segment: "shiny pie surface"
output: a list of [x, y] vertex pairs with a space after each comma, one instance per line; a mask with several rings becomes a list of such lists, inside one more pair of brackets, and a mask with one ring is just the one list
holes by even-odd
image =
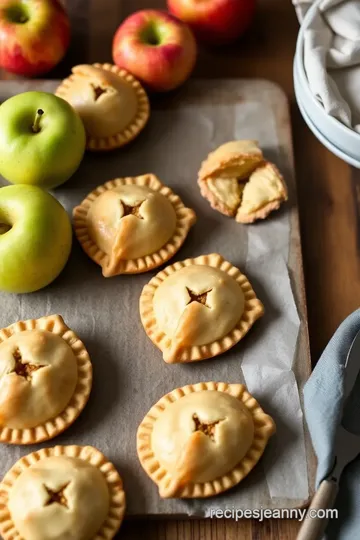
[[93, 540], [113, 539], [121, 524], [125, 510], [125, 496], [121, 478], [112, 463], [96, 448], [88, 446], [57, 446], [36, 451], [18, 460], [6, 474], [0, 485], [0, 532], [4, 540]]
[[0, 330], [0, 441], [13, 444], [30, 444], [51, 439], [66, 429], [74, 422], [86, 405], [90, 394], [92, 383], [92, 365], [85, 346], [75, 333], [67, 326], [60, 315], [51, 315], [36, 319], [21, 321]]
[[84, 460], [63, 456], [47, 458], [28, 468], [17, 478], [9, 495], [8, 507], [16, 528], [20, 535], [27, 540], [46, 540], [54, 538], [66, 540], [70, 538], [83, 539], [92, 539], [101, 527], [107, 516], [109, 509], [109, 493], [105, 479], [99, 469]]
[[103, 275], [108, 277], [120, 274], [142, 273], [157, 267], [169, 260], [178, 250], [186, 239], [189, 230], [196, 220], [195, 211], [185, 207], [179, 196], [152, 174], [135, 177], [119, 178], [108, 182], [92, 191], [73, 212], [76, 236], [86, 253], [98, 264], [102, 267]]
[[145, 186], [134, 185], [119, 186], [110, 191], [106, 191], [95, 200], [88, 213], [89, 233], [93, 240], [106, 254], [126, 260], [144, 257], [157, 251], [173, 236], [176, 226], [176, 212], [170, 201], [164, 195]]
[[78, 377], [77, 360], [70, 346], [59, 336], [43, 330], [28, 330], [12, 336], [7, 340], [0, 344], [0, 425], [15, 429], [33, 428], [55, 417], [64, 410], [74, 393]]
[[154, 277], [144, 288], [140, 298], [140, 314], [145, 331], [156, 346], [160, 348], [167, 363], [188, 362], [209, 358], [222, 353], [240, 341], [254, 323], [263, 313], [263, 306], [256, 296], [246, 276], [237, 268], [217, 254], [210, 254], [176, 263], [166, 268]]
[[205, 497], [215, 495], [232, 487], [243, 479], [256, 464], [260, 458], [267, 444], [269, 437], [275, 432], [275, 425], [271, 417], [265, 414], [255, 399], [247, 391], [244, 385], [211, 382], [192, 385], [177, 389], [163, 397], [158, 403], [151, 408], [138, 428], [137, 443], [139, 459], [146, 472], [158, 485], [161, 497]]
[[223, 337], [234, 328], [243, 314], [245, 302], [244, 293], [233, 278], [223, 271], [209, 266], [192, 265], [181, 269], [163, 281], [156, 291], [154, 297], [154, 311], [159, 329], [170, 338], [181, 346], [204, 345]]
[[149, 102], [146, 94], [140, 83], [130, 74], [110, 64], [96, 64], [90, 65], [84, 64], [73, 67], [71, 76], [64, 80], [55, 93], [70, 103], [78, 113], [83, 121], [88, 138], [88, 149], [93, 150], [105, 150], [121, 146], [131, 140], [141, 132], [149, 117]]

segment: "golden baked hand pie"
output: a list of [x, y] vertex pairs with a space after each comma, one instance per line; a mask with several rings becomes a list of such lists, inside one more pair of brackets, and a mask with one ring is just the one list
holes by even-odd
[[264, 160], [261, 149], [257, 146], [257, 141], [245, 140], [227, 142], [211, 153], [203, 163], [199, 172], [198, 181], [202, 196], [208, 200], [213, 208], [226, 215], [235, 217], [236, 221], [243, 223], [251, 223], [258, 219], [265, 219], [271, 211], [279, 208], [281, 203], [287, 199], [287, 190], [283, 179], [278, 169], [271, 163]]
[[209, 382], [186, 386], [175, 390], [166, 395], [151, 408], [138, 428], [137, 437], [137, 451], [142, 466], [151, 479], [158, 485], [161, 497], [193, 498], [217, 495], [239, 483], [255, 466], [264, 452], [269, 438], [275, 431], [275, 424], [271, 417], [264, 413], [258, 403], [247, 391], [245, 385]]
[[53, 315], [34, 320], [20, 321], [0, 331], [0, 442], [15, 444], [33, 444], [53, 438], [66, 429], [76, 420], [88, 401], [92, 383], [92, 367], [89, 356], [84, 345], [73, 331], [69, 329], [59, 315]]
[[102, 267], [103, 275], [108, 277], [120, 274], [129, 274], [146, 272], [165, 263], [178, 251], [185, 240], [189, 230], [196, 220], [195, 211], [185, 207], [180, 198], [168, 187], [162, 184], [155, 175], [148, 174], [136, 177], [119, 178], [108, 182], [94, 190], [73, 212], [75, 233], [84, 250], [90, 258]]
[[114, 537], [122, 522], [125, 510], [125, 497], [121, 478], [113, 465], [95, 448], [88, 446], [57, 446], [34, 452], [18, 460], [5, 476], [0, 486], [0, 532], [4, 540], [110, 540]]
[[142, 323], [147, 334], [153, 342], [163, 353], [164, 360], [168, 363], [189, 362], [207, 359], [223, 353], [241, 340], [255, 322], [264, 312], [263, 305], [256, 296], [247, 278], [235, 267], [225, 260], [218, 254], [211, 254], [175, 263], [159, 272], [143, 289], [140, 299], [140, 312]]
[[91, 150], [109, 150], [125, 145], [136, 137], [147, 123], [150, 112], [149, 101], [146, 93], [140, 83], [129, 73], [112, 64], [95, 64], [91, 65], [79, 65], [72, 68], [72, 73], [68, 78], [64, 79], [56, 91], [56, 95], [68, 101], [79, 114], [84, 124], [87, 135], [87, 148]]

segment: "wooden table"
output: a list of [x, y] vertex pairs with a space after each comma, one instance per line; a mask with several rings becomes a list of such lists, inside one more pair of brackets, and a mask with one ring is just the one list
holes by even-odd
[[[337, 326], [348, 314], [359, 306], [360, 290], [360, 173], [350, 167], [328, 152], [315, 138], [302, 120], [294, 99], [292, 68], [298, 25], [291, 0], [260, 0], [256, 22], [250, 34], [235, 46], [213, 51], [201, 51], [195, 75], [199, 77], [262, 77], [275, 81], [286, 91], [291, 104], [300, 214], [312, 357], [316, 361]], [[142, 8], [165, 7], [165, 0], [65, 0], [72, 15], [74, 35], [69, 53], [65, 60], [52, 76], [63, 76], [69, 72], [71, 65], [88, 61], [111, 61], [111, 40], [118, 23], [129, 13]], [[298, 522], [270, 520], [262, 523], [246, 520], [236, 523], [229, 520], [199, 521], [129, 521], [125, 523], [120, 537], [125, 540], [236, 540], [293, 540], [299, 527]], [[9, 78], [8, 74], [2, 73], [1, 78]]]

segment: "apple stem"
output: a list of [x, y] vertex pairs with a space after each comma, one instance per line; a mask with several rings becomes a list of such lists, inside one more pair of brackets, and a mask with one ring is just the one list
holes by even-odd
[[40, 130], [40, 121], [41, 117], [44, 113], [45, 112], [41, 109], [38, 109], [35, 116], [34, 122], [32, 126], [32, 130], [34, 133], [38, 133]]

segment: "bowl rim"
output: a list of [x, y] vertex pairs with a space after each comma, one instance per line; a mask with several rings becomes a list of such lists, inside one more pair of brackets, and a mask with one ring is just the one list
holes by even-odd
[[345, 134], [355, 139], [357, 143], [359, 142], [360, 134], [352, 128], [349, 127], [344, 124], [338, 119], [326, 113], [324, 109], [310, 90], [308, 81], [303, 62], [304, 40], [305, 27], [307, 23], [321, 4], [323, 0], [315, 0], [314, 4], [308, 10], [301, 24], [299, 33], [297, 38], [294, 63], [298, 65], [300, 81], [299, 79], [300, 86], [307, 94], [314, 105], [323, 116], [324, 118], [328, 119], [330, 124], [337, 128]]
[[[356, 168], [360, 169], [360, 160], [357, 160], [353, 157], [342, 150], [326, 137], [314, 123], [311, 119], [306, 110], [306, 108], [300, 97], [299, 92], [299, 86], [297, 76], [295, 72], [296, 67], [294, 65], [294, 78], [295, 94], [298, 107], [303, 118], [308, 127], [313, 134], [319, 141], [324, 146], [333, 154], [344, 161], [348, 164]], [[295, 84], [295, 78], [297, 82]]]

